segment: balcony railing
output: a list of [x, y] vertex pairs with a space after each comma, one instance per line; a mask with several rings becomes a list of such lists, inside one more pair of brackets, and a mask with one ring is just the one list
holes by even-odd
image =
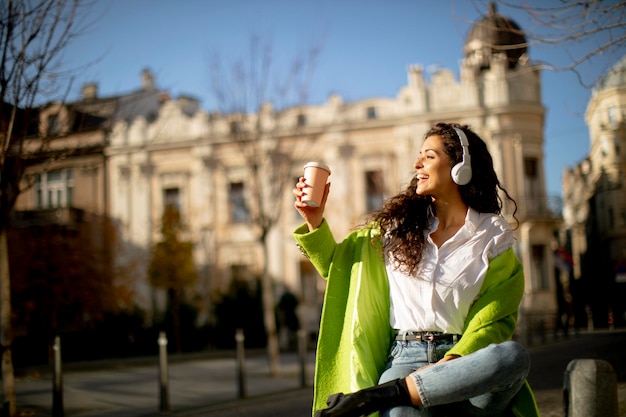
[[560, 218], [562, 215], [562, 200], [560, 196], [552, 196], [532, 198], [527, 198], [517, 201], [518, 205], [518, 213], [526, 218], [540, 217], [543, 218], [547, 217], [552, 218]]
[[34, 210], [26, 210], [14, 211], [12, 220], [14, 228], [24, 228], [36, 226], [44, 226], [55, 225], [69, 227], [76, 227], [84, 222], [85, 213], [84, 210], [71, 207], [57, 208]]

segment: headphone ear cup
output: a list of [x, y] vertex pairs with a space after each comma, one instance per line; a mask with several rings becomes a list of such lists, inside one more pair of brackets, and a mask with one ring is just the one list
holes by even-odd
[[451, 175], [454, 182], [459, 185], [465, 185], [469, 183], [472, 177], [472, 173], [471, 166], [462, 162], [457, 164], [452, 168]]

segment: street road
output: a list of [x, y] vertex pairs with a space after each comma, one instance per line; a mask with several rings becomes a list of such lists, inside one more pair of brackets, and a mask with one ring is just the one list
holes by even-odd
[[190, 410], [186, 412], [176, 413], [177, 417], [198, 417], [200, 416], [221, 417], [307, 417], [311, 416], [312, 389], [299, 389], [290, 391], [277, 393], [244, 401], [238, 401], [225, 403], [196, 410]]

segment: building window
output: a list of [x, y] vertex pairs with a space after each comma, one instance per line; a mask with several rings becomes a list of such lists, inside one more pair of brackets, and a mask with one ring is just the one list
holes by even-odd
[[602, 157], [607, 157], [610, 151], [610, 139], [606, 136], [602, 136], [600, 140], [601, 140], [601, 153]]
[[538, 174], [537, 163], [537, 159], [535, 158], [525, 158], [524, 160], [524, 164], [525, 174], [527, 178], [533, 178], [531, 179], [537, 178]]
[[531, 273], [535, 276], [535, 282], [538, 286], [540, 290], [548, 290], [550, 289], [548, 273], [547, 272], [547, 268], [545, 252], [545, 245], [532, 245]]
[[250, 269], [248, 265], [242, 264], [230, 264], [231, 277], [232, 281], [237, 282], [245, 282], [249, 281], [251, 276]]
[[610, 126], [612, 126], [616, 124], [618, 120], [617, 113], [617, 107], [613, 106], [609, 106], [607, 110], [608, 121]]
[[73, 204], [73, 191], [74, 187], [73, 170], [60, 170], [50, 171], [42, 174], [37, 177], [35, 188], [37, 196], [37, 208], [41, 209], [46, 208], [69, 207]]
[[60, 124], [59, 115], [57, 114], [52, 114], [47, 117], [47, 121], [48, 125], [47, 128], [47, 132], [48, 136], [59, 135], [60, 133]]
[[536, 214], [538, 215], [543, 213], [546, 208], [546, 205], [542, 197], [542, 190], [539, 178], [539, 166], [538, 159], [533, 157], [524, 157], [524, 173], [526, 197], [527, 204], [526, 206], [530, 213]]
[[164, 204], [164, 208], [169, 206], [173, 206], [176, 210], [180, 212], [180, 192], [179, 188], [165, 188], [163, 194]]
[[297, 119], [297, 126], [300, 127], [306, 126], [307, 122], [307, 120], [306, 115], [302, 114], [298, 114]]
[[249, 211], [246, 204], [244, 192], [244, 184], [241, 182], [230, 183], [229, 196], [229, 201], [230, 209], [231, 221], [235, 223], [243, 223], [249, 221]]
[[239, 121], [231, 121], [230, 124], [230, 133], [233, 134], [239, 134], [243, 132], [241, 125]]
[[377, 118], [377, 114], [376, 109], [375, 107], [368, 107], [366, 110], [366, 117], [368, 120], [372, 120]]
[[366, 208], [368, 212], [374, 211], [381, 208], [384, 198], [384, 188], [383, 175], [381, 170], [377, 170], [373, 171], [369, 171], [365, 172], [366, 192]]

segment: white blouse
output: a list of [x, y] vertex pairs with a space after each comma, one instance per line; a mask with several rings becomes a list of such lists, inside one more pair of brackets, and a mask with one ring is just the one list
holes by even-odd
[[416, 276], [409, 276], [394, 268], [393, 259], [386, 258], [386, 266], [390, 287], [391, 309], [390, 319], [392, 328], [399, 330], [432, 331], [456, 334], [462, 334], [467, 314], [479, 291], [487, 271], [489, 261], [509, 249], [513, 243], [513, 233], [508, 223], [502, 216], [491, 213], [479, 213], [473, 209], [469, 208], [463, 225], [452, 238], [448, 240], [439, 248], [435, 245], [430, 236], [437, 228], [439, 220], [433, 216], [422, 258]]

